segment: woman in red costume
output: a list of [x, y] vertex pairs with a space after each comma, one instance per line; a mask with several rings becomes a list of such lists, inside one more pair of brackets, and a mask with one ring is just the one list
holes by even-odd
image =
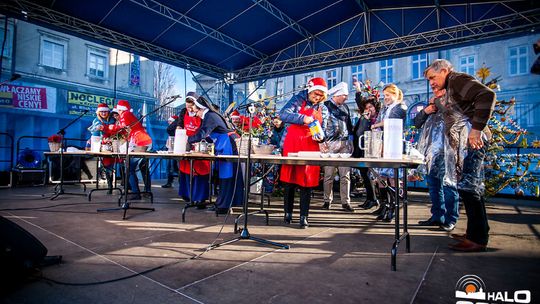
[[[152, 144], [152, 140], [139, 120], [131, 111], [131, 106], [127, 100], [119, 100], [116, 107], [119, 114], [119, 123], [115, 125], [110, 125], [109, 127], [112, 132], [120, 132], [124, 130], [128, 131], [129, 150], [146, 151]], [[131, 188], [132, 194], [129, 198], [134, 200], [141, 199], [140, 192], [138, 185], [138, 178], [135, 170], [143, 165], [144, 158], [130, 158], [129, 183]], [[148, 179], [148, 186], [150, 182]], [[141, 170], [142, 172], [146, 170]]]
[[[315, 140], [311, 134], [308, 125], [317, 119], [322, 126], [328, 118], [328, 110], [324, 104], [327, 92], [327, 86], [325, 80], [321, 78], [313, 78], [308, 83], [308, 89], [303, 91], [292, 97], [280, 112], [280, 118], [284, 123], [289, 124], [285, 132], [283, 147], [283, 156], [288, 156], [289, 153], [303, 151], [320, 151], [319, 146], [320, 139]], [[285, 214], [284, 219], [286, 223], [291, 223], [294, 204], [294, 195], [297, 187], [300, 191], [300, 228], [308, 228], [308, 220], [309, 210], [312, 188], [318, 187], [320, 178], [320, 167], [308, 165], [282, 165], [280, 175], [280, 179], [284, 184], [285, 188], [284, 199], [284, 208]]]
[[[204, 209], [205, 205], [202, 203], [209, 198], [209, 184], [210, 162], [201, 160], [193, 160], [193, 183], [190, 185], [190, 161], [181, 159], [179, 167], [180, 171], [179, 176], [179, 194], [184, 200], [189, 202], [191, 197], [191, 203], [197, 205], [197, 208]], [[200, 117], [196, 116], [195, 105], [194, 103], [199, 96], [194, 92], [188, 92], [185, 100], [186, 110], [183, 114], [183, 120], [180, 121], [177, 127], [180, 128], [184, 128], [188, 137], [193, 136], [201, 126], [202, 120]], [[192, 189], [192, 193], [190, 197], [190, 189]]]

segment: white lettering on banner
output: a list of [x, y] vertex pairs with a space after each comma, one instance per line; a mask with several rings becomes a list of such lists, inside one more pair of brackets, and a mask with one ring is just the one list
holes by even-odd
[[21, 108], [42, 109], [41, 108], [41, 102], [23, 101], [19, 101], [18, 103], [18, 107]]
[[45, 88], [31, 87], [26, 86], [10, 85], [2, 85], [0, 88], [0, 92], [12, 93], [11, 100], [11, 105], [14, 107], [30, 109], [35, 109], [40, 110], [47, 109], [47, 93]]

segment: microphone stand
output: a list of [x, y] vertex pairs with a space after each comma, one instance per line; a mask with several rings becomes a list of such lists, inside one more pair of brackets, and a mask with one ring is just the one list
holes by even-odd
[[[126, 218], [126, 214], [128, 209], [138, 210], [155, 211], [155, 208], [141, 207], [132, 207], [127, 197], [128, 196], [129, 170], [130, 165], [129, 146], [129, 141], [126, 140], [126, 151], [124, 155], [125, 162], [124, 167], [124, 190], [122, 195], [124, 195], [124, 201], [121, 205], [120, 202], [122, 200], [121, 196], [118, 202], [120, 207], [110, 208], [106, 208], [98, 209], [97, 212], [123, 210], [123, 215], [122, 219], [125, 220]], [[121, 132], [133, 126], [137, 123], [140, 123], [142, 120], [150, 115], [155, 113], [161, 109], [175, 101], [176, 99], [182, 97], [178, 94], [167, 98], [171, 100], [161, 105], [152, 111], [142, 116], [137, 120], [129, 125], [123, 127], [117, 132]], [[150, 195], [153, 194], [149, 191]], [[153, 195], [152, 197], [152, 203], [153, 201]], [[147, 172], [144, 173], [147, 174]]]
[[249, 119], [248, 126], [248, 145], [246, 163], [246, 173], [244, 177], [244, 186], [243, 207], [244, 225], [239, 236], [235, 238], [219, 243], [209, 246], [206, 250], [211, 250], [224, 245], [230, 244], [236, 242], [240, 240], [252, 240], [262, 244], [276, 246], [285, 249], [290, 249], [289, 245], [275, 242], [260, 238], [252, 236], [249, 232], [248, 227], [248, 206], [250, 185], [251, 159], [251, 145], [252, 139], [251, 130], [252, 120], [252, 116], [255, 111], [254, 105], [250, 105], [248, 108]]
[[80, 115], [71, 121], [65, 126], [58, 131], [57, 134], [61, 136], [60, 160], [60, 180], [59, 187], [55, 190], [55, 194], [49, 200], [53, 200], [57, 198], [58, 196], [66, 194], [67, 195], [75, 195], [86, 196], [86, 194], [82, 193], [69, 193], [65, 192], [63, 187], [64, 185], [63, 166], [64, 144], [64, 140], [65, 130], [69, 127], [74, 123], [83, 117], [88, 111], [83, 111]]

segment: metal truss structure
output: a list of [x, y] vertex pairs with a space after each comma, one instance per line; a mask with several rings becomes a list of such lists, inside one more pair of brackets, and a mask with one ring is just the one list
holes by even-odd
[[[253, 0], [248, 3], [234, 3], [236, 9], [229, 18], [218, 25], [210, 26], [210, 19], [218, 16], [209, 11], [207, 19], [195, 18], [191, 12], [197, 7], [210, 10], [212, 3], [204, 0], [190, 2], [191, 7], [181, 10], [178, 3], [155, 0], [99, 0], [102, 10], [96, 16], [89, 12], [78, 12], [78, 1], [57, 0], [53, 1], [37, 0], [3, 0], [0, 4], [0, 13], [49, 27], [110, 46], [224, 80], [234, 79], [236, 83], [270, 78], [315, 70], [449, 47], [460, 44], [478, 43], [483, 40], [498, 39], [506, 35], [531, 32], [540, 27], [540, 9], [534, 1], [522, 0], [462, 2], [450, 1], [446, 4], [440, 0], [414, 2], [424, 4], [415, 6], [396, 4], [392, 7], [385, 6], [385, 1], [357, 0], [326, 1], [322, 0], [299, 0], [278, 8], [277, 3], [271, 0]], [[108, 17], [126, 9], [154, 18], [152, 22], [163, 26], [141, 34], [122, 23], [110, 25], [116, 20]], [[250, 40], [241, 35], [241, 31], [258, 31], [257, 27], [247, 28], [256, 23], [245, 16], [252, 14], [269, 19], [268, 27], [273, 26], [273, 31]], [[323, 28], [310, 27], [319, 17], [330, 13], [350, 16]], [[167, 39], [183, 34], [190, 34], [193, 41], [190, 45], [173, 48]], [[294, 13], [310, 2], [318, 4], [318, 8], [303, 16]], [[283, 37], [292, 39], [286, 45], [279, 44]], [[222, 57], [216, 56], [217, 52], [223, 53]], [[342, 11], [332, 12], [339, 7]]]
[[[260, 62], [247, 68], [236, 71], [236, 76], [239, 81], [244, 82], [265, 78], [270, 78], [294, 73], [369, 61], [382, 58], [420, 52], [440, 48], [446, 48], [452, 45], [471, 43], [487, 39], [493, 39], [515, 33], [531, 31], [540, 26], [540, 8], [528, 11], [520, 12], [501, 17], [491, 18], [483, 20], [416, 34], [403, 36], [398, 36], [394, 38], [317, 54], [303, 56], [301, 55], [294, 58], [279, 60], [281, 54], [274, 55], [274, 62]], [[368, 22], [362, 22], [365, 28], [364, 32], [369, 33]], [[359, 18], [365, 20], [367, 15], [363, 14]]]
[[9, 1], [14, 3], [6, 3], [0, 4], [0, 8], [3, 13], [17, 15], [23, 20], [29, 20], [58, 29], [69, 30], [73, 35], [81, 37], [88, 38], [103, 44], [133, 53], [137, 53], [150, 58], [199, 72], [217, 78], [222, 78], [228, 71], [207, 63], [195, 59], [174, 51], [112, 30], [53, 10], [37, 4], [31, 1], [22, 0], [20, 1]]

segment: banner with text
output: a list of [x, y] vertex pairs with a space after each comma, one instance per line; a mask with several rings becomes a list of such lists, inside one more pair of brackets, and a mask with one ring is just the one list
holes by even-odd
[[22, 86], [5, 84], [0, 86], [0, 105], [5, 106], [33, 110], [48, 110], [47, 99], [47, 92], [46, 88], [40, 87], [36, 87]]
[[77, 115], [84, 111], [84, 110], [88, 110], [88, 113], [84, 116], [94, 116], [97, 108], [98, 104], [105, 103], [112, 109], [114, 104], [114, 98], [105, 96], [89, 94], [80, 92], [68, 91], [67, 101], [68, 105], [68, 113]]

